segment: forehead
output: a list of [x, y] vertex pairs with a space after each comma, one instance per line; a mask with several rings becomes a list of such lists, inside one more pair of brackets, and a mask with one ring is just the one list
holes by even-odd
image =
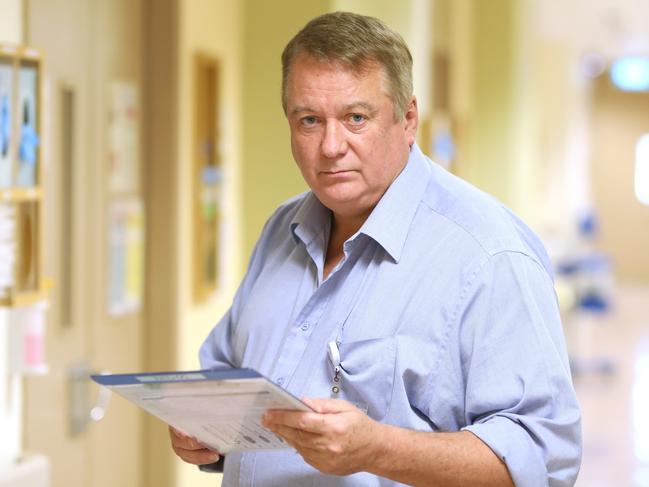
[[340, 61], [321, 60], [302, 54], [296, 57], [292, 64], [287, 81], [287, 91], [289, 103], [297, 97], [309, 96], [340, 95], [364, 94], [368, 97], [376, 97], [383, 93], [387, 95], [385, 69], [377, 62], [368, 62], [357, 70]]

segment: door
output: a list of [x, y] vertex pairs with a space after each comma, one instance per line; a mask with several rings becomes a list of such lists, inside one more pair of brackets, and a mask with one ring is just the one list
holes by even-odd
[[[139, 146], [141, 118], [137, 103], [142, 76], [141, 2], [132, 0], [29, 0], [25, 14], [27, 43], [42, 50], [44, 55], [45, 89], [43, 144], [45, 157], [44, 275], [52, 277], [56, 287], [51, 292], [46, 351], [50, 372], [47, 376], [30, 378], [25, 385], [25, 450], [44, 453], [51, 459], [52, 487], [106, 487], [111, 486], [138, 487], [143, 485], [143, 417], [136, 409], [117, 397], [110, 398], [104, 418], [96, 422], [87, 420], [99, 390], [87, 379], [88, 373], [96, 371], [123, 372], [143, 369], [143, 318], [137, 298], [120, 307], [111, 291], [116, 263], [124, 263], [124, 256], [115, 250], [115, 235], [119, 233], [119, 212], [137, 216], [142, 214], [139, 175], [141, 168]], [[133, 185], [112, 183], [116, 152], [129, 152]], [[133, 120], [116, 125], [115, 117], [128, 110]], [[97, 420], [103, 415], [100, 409], [94, 409]]]
[[643, 134], [649, 133], [649, 92], [623, 92], [614, 88], [607, 76], [596, 79], [593, 91], [592, 105], [593, 109], [591, 134], [592, 146], [591, 166], [593, 187], [593, 198], [601, 228], [598, 245], [604, 251], [609, 253], [614, 263], [616, 276], [621, 282], [649, 284], [649, 206], [643, 205], [636, 199], [634, 189], [635, 153], [637, 142]]

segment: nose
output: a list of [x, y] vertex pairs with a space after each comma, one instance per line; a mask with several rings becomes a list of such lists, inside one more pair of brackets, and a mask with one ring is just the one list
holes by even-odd
[[325, 125], [325, 131], [321, 146], [322, 155], [328, 158], [334, 158], [344, 154], [347, 149], [347, 145], [345, 129], [338, 120], [328, 120]]

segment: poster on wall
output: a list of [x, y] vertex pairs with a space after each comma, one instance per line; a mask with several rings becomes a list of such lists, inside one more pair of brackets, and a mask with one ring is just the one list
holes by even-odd
[[139, 92], [136, 84], [131, 82], [116, 81], [111, 84], [110, 89], [109, 138], [109, 189], [113, 194], [135, 193], [139, 192], [140, 180], [140, 107]]
[[112, 201], [109, 207], [109, 256], [108, 311], [111, 316], [120, 316], [136, 312], [141, 308], [143, 291], [144, 253], [144, 218], [143, 205], [141, 199], [136, 197], [130, 197]]
[[16, 260], [16, 253], [15, 234], [16, 224], [15, 209], [13, 205], [0, 203], [0, 298], [7, 297], [11, 288], [14, 284], [14, 264]]
[[13, 112], [13, 95], [14, 91], [13, 82], [13, 66], [11, 62], [0, 58], [0, 188], [6, 188], [12, 186], [13, 168], [11, 153], [12, 147], [11, 141], [13, 126], [12, 128]]
[[36, 65], [27, 63], [20, 66], [19, 79], [19, 100], [17, 108], [20, 120], [20, 132], [18, 152], [19, 160], [16, 182], [18, 186], [27, 187], [35, 186], [37, 183], [36, 179], [38, 158], [38, 149], [40, 142], [38, 131], [38, 104], [39, 100], [38, 91], [38, 69]]

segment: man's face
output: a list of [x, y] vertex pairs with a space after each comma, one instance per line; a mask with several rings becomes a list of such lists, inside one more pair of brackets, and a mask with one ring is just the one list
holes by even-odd
[[366, 217], [406, 164], [411, 146], [414, 142], [417, 123], [417, 109], [414, 97], [402, 118], [395, 122], [393, 103], [387, 92], [383, 68], [378, 65], [362, 75], [358, 75], [339, 63], [323, 63], [305, 55], [299, 55], [293, 63], [288, 79], [287, 114], [290, 127], [292, 152], [306, 182], [321, 202], [339, 217], [350, 218]]

